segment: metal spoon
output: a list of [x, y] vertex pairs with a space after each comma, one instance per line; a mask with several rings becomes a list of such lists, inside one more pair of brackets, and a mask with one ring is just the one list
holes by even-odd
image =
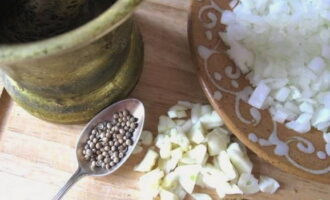
[[[85, 127], [82, 132], [76, 147], [76, 154], [78, 162], [78, 168], [76, 171], [67, 182], [54, 197], [53, 200], [57, 200], [61, 199], [64, 195], [71, 187], [74, 184], [81, 178], [88, 175], [91, 176], [104, 176], [108, 175], [112, 173], [121, 167], [127, 160], [132, 153], [140, 137], [142, 130], [144, 122], [145, 114], [145, 110], [143, 104], [139, 100], [135, 99], [127, 99], [116, 103], [106, 108], [94, 117]], [[92, 170], [90, 162], [86, 161], [83, 156], [82, 153], [84, 143], [87, 141], [91, 131], [99, 122], [111, 121], [114, 113], [127, 109], [134, 117], [138, 118], [138, 126], [134, 132], [132, 137], [133, 143], [128, 149], [125, 156], [114, 166], [111, 169], [95, 168]]]

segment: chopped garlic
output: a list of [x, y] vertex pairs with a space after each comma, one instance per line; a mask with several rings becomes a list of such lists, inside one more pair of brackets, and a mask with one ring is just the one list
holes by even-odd
[[133, 154], [138, 154], [142, 152], [143, 151], [143, 147], [138, 144], [137, 144], [134, 149], [132, 153]]
[[197, 123], [198, 122], [200, 117], [201, 117], [201, 104], [193, 104], [191, 111], [191, 119], [193, 123]]
[[168, 116], [171, 118], [182, 118], [187, 117], [187, 113], [184, 111], [168, 111]]
[[220, 169], [210, 164], [207, 164], [201, 168], [199, 184], [203, 185], [201, 186], [206, 186], [213, 189], [217, 188], [219, 181], [220, 180], [225, 181], [229, 181], [229, 180], [225, 173]]
[[202, 193], [195, 193], [191, 194], [191, 195], [194, 200], [212, 200], [212, 199], [208, 194]]
[[270, 177], [264, 176], [260, 176], [259, 185], [260, 190], [263, 192], [269, 193], [271, 194], [275, 193], [280, 186], [278, 182], [274, 179]]
[[161, 179], [163, 178], [164, 174], [164, 172], [158, 169], [155, 169], [147, 173], [140, 177], [139, 182], [139, 186], [141, 190], [140, 194], [141, 198], [141, 200], [149, 199], [152, 200], [157, 196], [159, 192]]
[[[149, 171], [140, 181], [142, 185], [141, 192], [143, 199], [152, 200], [156, 198], [171, 200], [183, 200], [188, 192], [196, 200], [208, 200], [212, 197], [206, 194], [193, 193], [196, 185], [205, 188], [210, 188], [215, 189], [220, 198], [230, 194], [250, 194], [258, 191], [271, 192], [277, 189], [276, 183], [270, 178], [261, 178], [259, 184], [257, 179], [251, 174], [252, 170], [252, 163], [248, 157], [245, 147], [236, 139], [231, 137], [231, 133], [223, 127], [223, 121], [210, 105], [192, 104], [188, 102], [179, 102], [178, 105], [172, 107], [170, 111], [187, 111], [188, 114], [191, 108], [191, 117], [172, 120], [171, 118], [162, 115], [159, 120], [158, 133], [154, 141], [156, 147], [159, 154], [150, 148], [144, 159], [135, 168], [135, 170], [145, 172]], [[145, 131], [140, 143], [149, 144], [152, 139], [152, 134]], [[145, 187], [143, 187], [143, 181], [145, 181]], [[156, 169], [152, 170], [155, 164]], [[328, 135], [323, 135], [328, 139]]]
[[218, 155], [220, 152], [227, 149], [227, 145], [229, 144], [230, 140], [229, 134], [226, 133], [220, 130], [222, 129], [218, 128], [215, 128], [214, 130], [207, 134], [206, 139], [207, 142], [209, 155], [212, 156]]
[[165, 159], [170, 157], [171, 151], [171, 144], [170, 137], [167, 135], [161, 134], [156, 137], [155, 142], [156, 147], [158, 147], [160, 151], [159, 150], [160, 156], [161, 158]]
[[173, 172], [169, 172], [164, 178], [161, 184], [161, 187], [169, 190], [174, 190], [172, 189], [176, 188], [179, 183], [178, 181], [179, 179], [179, 173], [178, 175], [177, 171], [171, 171]]
[[201, 108], [201, 116], [212, 113], [213, 110], [211, 106], [209, 105], [202, 105]]
[[242, 173], [238, 181], [238, 187], [246, 194], [252, 194], [258, 192], [259, 190], [258, 180], [251, 174], [246, 173]]
[[182, 157], [182, 152], [181, 148], [176, 148], [176, 149], [171, 151], [171, 155], [169, 159], [160, 159], [158, 163], [158, 167], [163, 170], [167, 173], [168, 173], [174, 169], [175, 168]]
[[176, 196], [178, 196], [180, 200], [183, 200], [185, 197], [187, 193], [184, 189], [179, 183], [173, 190], [170, 190], [174, 193], [178, 195]]
[[189, 140], [182, 130], [178, 128], [172, 128], [169, 134], [170, 135], [170, 139], [171, 143], [175, 144], [176, 145], [180, 146], [181, 149], [186, 151], [187, 150], [189, 149], [190, 144]]
[[232, 164], [228, 155], [226, 151], [221, 151], [219, 155], [218, 156], [218, 162], [222, 171], [223, 171], [230, 181], [236, 178], [237, 176], [238, 175], [236, 170]]
[[169, 191], [162, 189], [160, 192], [160, 200], [179, 200], [178, 196], [175, 194]]
[[192, 149], [185, 153], [182, 157], [180, 162], [186, 164], [202, 164], [205, 159], [205, 158], [207, 155], [207, 149], [204, 144], [200, 144], [198, 145], [197, 145]]
[[179, 126], [185, 125], [183, 124], [187, 121], [182, 119], [178, 119], [176, 120], [175, 121], [176, 125]]
[[253, 165], [248, 156], [242, 149], [238, 143], [233, 143], [231, 144], [230, 144], [227, 150], [227, 152], [232, 163], [240, 174], [245, 173], [249, 173], [249, 175], [252, 171], [252, 169]]
[[147, 153], [141, 162], [136, 166], [134, 168], [135, 171], [143, 172], [147, 172], [151, 170], [155, 164], [158, 157], [158, 153], [151, 149], [149, 149]]
[[186, 121], [182, 126], [183, 127], [181, 127], [183, 132], [185, 132], [185, 133], [190, 131], [193, 125], [192, 120], [190, 119]]
[[217, 188], [216, 186], [216, 191], [220, 199], [221, 198], [225, 197], [225, 195], [230, 194], [243, 194], [243, 193], [237, 185], [228, 183], [229, 182], [222, 181], [218, 181]]
[[174, 121], [168, 117], [166, 116], [161, 116], [159, 117], [158, 132], [160, 133], [164, 133], [168, 130], [170, 130], [170, 129], [175, 127], [176, 125]]
[[176, 105], [174, 106], [173, 106], [169, 109], [168, 114], [169, 117], [172, 118], [182, 118], [187, 117], [187, 113], [184, 111], [188, 109], [187, 107], [180, 105]]
[[191, 141], [197, 144], [198, 144], [202, 143], [205, 139], [205, 130], [201, 123], [200, 122], [196, 122], [198, 123], [194, 124], [192, 128], [189, 133], [189, 137]]
[[182, 187], [187, 193], [191, 194], [193, 191], [199, 174], [201, 169], [201, 166], [199, 165], [183, 165], [178, 167], [177, 167], [175, 171], [179, 174], [179, 182]]
[[151, 132], [149, 131], [142, 131], [140, 139], [141, 144], [146, 145], [147, 145], [147, 146], [152, 144], [153, 138], [153, 136]]
[[187, 108], [187, 107], [183, 105], [178, 104], [173, 106], [168, 110], [171, 111], [185, 111], [190, 108]]
[[216, 128], [223, 125], [224, 124], [222, 120], [218, 114], [214, 111], [210, 112], [212, 113], [208, 113], [204, 115], [200, 118], [200, 120], [202, 123], [205, 129], [209, 130], [215, 128]]

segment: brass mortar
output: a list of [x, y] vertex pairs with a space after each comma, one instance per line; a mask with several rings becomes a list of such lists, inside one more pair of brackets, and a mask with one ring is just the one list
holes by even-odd
[[[135, 85], [140, 75], [143, 64], [143, 43], [140, 33], [131, 16], [134, 9], [142, 0], [117, 0], [113, 5], [100, 14], [83, 25], [61, 34], [44, 39], [34, 41], [34, 38], [24, 36], [32, 41], [18, 43], [12, 42], [6, 36], [15, 38], [15, 35], [0, 36], [2, 39], [6, 37], [7, 44], [0, 40], [0, 74], [6, 89], [12, 98], [21, 106], [32, 114], [44, 120], [61, 123], [75, 123], [87, 121], [109, 104], [128, 95]], [[76, 20], [80, 12], [86, 12], [80, 10], [85, 0], [72, 1], [58, 0], [49, 0], [52, 4], [58, 15], [68, 20]], [[74, 2], [77, 6], [69, 11], [62, 9], [65, 4]], [[37, 9], [44, 8], [44, 5], [40, 6], [42, 0], [38, 0]], [[36, 28], [29, 24], [25, 22], [24, 26]], [[15, 0], [25, 2], [30, 0]]]

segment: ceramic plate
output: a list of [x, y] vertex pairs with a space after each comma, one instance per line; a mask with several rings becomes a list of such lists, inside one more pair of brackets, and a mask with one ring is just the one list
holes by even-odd
[[245, 77], [229, 58], [226, 53], [226, 47], [218, 33], [225, 30], [225, 26], [220, 21], [222, 10], [229, 9], [228, 0], [192, 0], [190, 14], [188, 31], [191, 50], [196, 64], [198, 68], [198, 74], [202, 87], [211, 103], [222, 117], [230, 130], [249, 148], [262, 158], [280, 168], [296, 175], [326, 183], [330, 183], [330, 158], [326, 151], [326, 145], [320, 132], [313, 130], [305, 134], [300, 134], [288, 129], [282, 124], [274, 122], [267, 110], [260, 110], [250, 106], [246, 102], [253, 89], [249, 84]]

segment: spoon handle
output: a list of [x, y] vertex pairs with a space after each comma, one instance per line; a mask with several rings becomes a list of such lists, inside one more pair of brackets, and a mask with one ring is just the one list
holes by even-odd
[[78, 167], [78, 168], [75, 172], [66, 183], [58, 192], [53, 198], [52, 200], [58, 200], [62, 199], [62, 198], [67, 191], [81, 178], [86, 175], [80, 167]]

